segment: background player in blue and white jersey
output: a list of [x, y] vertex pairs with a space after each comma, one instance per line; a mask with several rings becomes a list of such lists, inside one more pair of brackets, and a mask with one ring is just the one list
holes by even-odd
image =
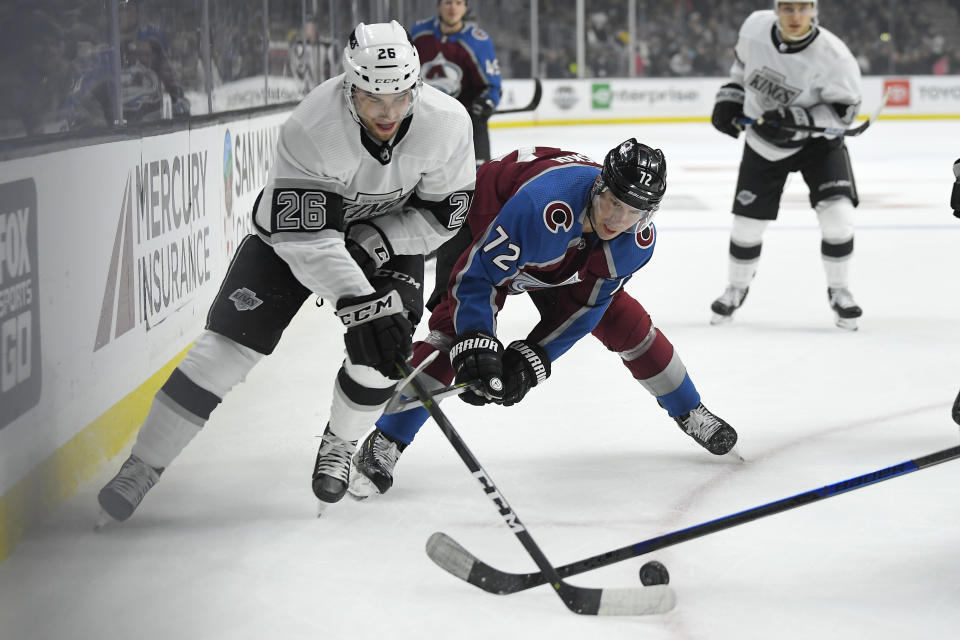
[[289, 323], [311, 292], [332, 303], [345, 327], [345, 357], [337, 374], [329, 420], [322, 436], [312, 476], [312, 491], [324, 504], [339, 501], [346, 492], [350, 463], [358, 438], [371, 428], [393, 393], [398, 375], [394, 363], [411, 355], [413, 331], [422, 314], [424, 256], [451, 237], [461, 225], [472, 198], [476, 173], [468, 117], [460, 105], [442, 92], [421, 84], [419, 58], [405, 30], [396, 22], [356, 26], [343, 53], [344, 73], [319, 85], [298, 105], [280, 129], [276, 160], [253, 210], [254, 233], [241, 243], [208, 314], [206, 329], [155, 397], [129, 457], [115, 477], [99, 492], [98, 500], [106, 516], [120, 522], [130, 516], [163, 472], [202, 428], [227, 393], [239, 383], [264, 355], [272, 353]]
[[[626, 282], [651, 259], [657, 234], [652, 221], [666, 189], [666, 161], [661, 151], [629, 139], [608, 152], [602, 167], [579, 153], [544, 147], [521, 149], [480, 167], [474, 202], [466, 219], [474, 241], [459, 257], [446, 293], [430, 317], [428, 337], [415, 345], [413, 364], [421, 363], [432, 351], [449, 352], [450, 358], [438, 357], [421, 375], [433, 390], [456, 381], [479, 381], [479, 388], [459, 396], [474, 405], [493, 403], [509, 406], [522, 400], [529, 390], [549, 378], [553, 362], [591, 331], [608, 349], [617, 353], [631, 373], [691, 437], [715, 455], [727, 454], [737, 441], [735, 429], [707, 409], [675, 349], [638, 302], [623, 290]], [[400, 452], [408, 445], [429, 414], [422, 407], [382, 417], [355, 455], [350, 490], [357, 497], [385, 491], [392, 485], [392, 471]], [[505, 349], [496, 336], [497, 316], [508, 295], [529, 294], [541, 316], [524, 340], [513, 341]]]
[[757, 11], [748, 16], [740, 30], [729, 82], [719, 90], [711, 122], [718, 130], [736, 138], [744, 127], [737, 121], [744, 116], [758, 121], [748, 129], [736, 188], [729, 248], [729, 283], [724, 293], [712, 303], [713, 324], [729, 321], [745, 299], [759, 263], [763, 234], [769, 222], [777, 218], [783, 189], [789, 173], [800, 172], [809, 188], [809, 204], [816, 210], [821, 231], [821, 256], [826, 275], [828, 300], [838, 327], [855, 330], [862, 312], [849, 290], [849, 268], [854, 246], [854, 210], [859, 201], [847, 148], [842, 137], [794, 130], [793, 126], [847, 127], [855, 120], [861, 104], [861, 77], [859, 67], [851, 52], [837, 36], [816, 24], [817, 1], [789, 2], [774, 0], [774, 10]]
[[411, 28], [411, 37], [420, 55], [422, 68], [421, 75], [424, 82], [456, 98], [469, 112], [472, 120], [475, 152], [478, 166], [490, 158], [488, 120], [501, 99], [501, 76], [492, 40], [487, 32], [473, 22], [465, 21], [468, 5], [467, 0], [438, 0], [438, 16], [419, 21]]

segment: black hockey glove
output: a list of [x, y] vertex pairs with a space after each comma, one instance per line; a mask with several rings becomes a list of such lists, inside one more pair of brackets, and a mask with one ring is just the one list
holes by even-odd
[[353, 363], [372, 367], [388, 378], [399, 379], [400, 375], [396, 365], [397, 361], [406, 360], [412, 355], [413, 324], [406, 318], [400, 296], [395, 290], [390, 289], [386, 293], [382, 291], [362, 296], [341, 298], [338, 302], [336, 314], [347, 328], [344, 340], [348, 356]]
[[765, 111], [753, 129], [763, 138], [775, 144], [805, 140], [810, 135], [810, 131], [798, 131], [793, 127], [802, 126], [809, 126], [813, 123], [809, 113], [804, 107], [792, 106]]
[[951, 199], [951, 204], [954, 216], [960, 218], [960, 158], [954, 163], [953, 170], [956, 179], [953, 187]]
[[716, 95], [711, 121], [713, 125], [717, 130], [734, 138], [738, 137], [744, 126], [735, 121], [744, 116], [743, 107], [745, 95], [743, 87], [735, 83], [729, 83], [722, 86]]
[[458, 395], [461, 399], [471, 405], [480, 406], [491, 402], [500, 403], [503, 397], [503, 372], [502, 361], [503, 347], [497, 338], [479, 330], [458, 334], [450, 350], [450, 357], [456, 376], [456, 383], [477, 381], [480, 385], [474, 390], [470, 390]]
[[470, 112], [473, 117], [480, 119], [488, 119], [493, 113], [495, 109], [495, 103], [489, 98], [479, 97], [473, 101], [470, 107]]
[[373, 271], [391, 259], [393, 253], [391, 245], [378, 227], [372, 223], [362, 222], [351, 225], [347, 231], [345, 239], [345, 245], [350, 255], [369, 279]]
[[551, 373], [551, 363], [544, 349], [536, 343], [523, 340], [518, 340], [509, 344], [503, 354], [503, 396], [502, 405], [511, 406], [521, 401], [530, 389], [547, 379]]

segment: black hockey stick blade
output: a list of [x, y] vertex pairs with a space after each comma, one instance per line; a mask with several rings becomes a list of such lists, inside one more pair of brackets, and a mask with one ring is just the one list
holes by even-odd
[[646, 587], [611, 589], [584, 588], [568, 584], [562, 580], [501, 492], [473, 454], [420, 380], [412, 375], [413, 371], [406, 362], [397, 364], [399, 370], [416, 392], [424, 406], [474, 477], [479, 481], [484, 492], [498, 510], [502, 517], [540, 570], [539, 575], [543, 575], [570, 611], [585, 615], [643, 615], [667, 612], [675, 606], [675, 594], [668, 585], [658, 585]]
[[[555, 568], [557, 575], [567, 577], [650, 553], [654, 551], [737, 526], [748, 522], [894, 478], [960, 457], [960, 445], [809, 491], [636, 543]], [[499, 570], [483, 562], [444, 533], [436, 531], [428, 541], [427, 553], [434, 562], [453, 575], [491, 593], [502, 595], [511, 594], [544, 584], [547, 580], [542, 573], [512, 573]]]
[[535, 111], [539, 106], [542, 96], [542, 84], [540, 78], [534, 78], [534, 93], [530, 102], [523, 107], [499, 110], [494, 111], [492, 115], [497, 115]]

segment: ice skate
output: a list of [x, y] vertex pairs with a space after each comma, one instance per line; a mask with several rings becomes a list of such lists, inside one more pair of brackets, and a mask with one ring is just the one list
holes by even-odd
[[351, 457], [357, 446], [357, 441], [347, 441], [332, 433], [328, 424], [321, 440], [312, 477], [312, 488], [315, 495], [321, 502], [320, 513], [327, 504], [337, 502], [342, 499], [346, 492], [350, 473]]
[[711, 308], [713, 315], [711, 319], [711, 324], [719, 324], [731, 322], [734, 311], [742, 305], [750, 288], [739, 288], [731, 285], [726, 288], [723, 294], [712, 303]]
[[837, 327], [847, 330], [854, 331], [858, 330], [858, 323], [857, 319], [862, 315], [862, 309], [857, 305], [848, 289], [844, 287], [842, 288], [828, 288], [828, 297], [831, 308], [835, 314], [835, 323]]
[[400, 455], [407, 445], [394, 440], [376, 428], [366, 438], [352, 459], [353, 468], [351, 472], [348, 490], [353, 498], [364, 499], [373, 495], [386, 493], [391, 487], [393, 482], [393, 470]]
[[163, 471], [149, 466], [134, 455], [130, 455], [117, 473], [100, 491], [98, 495], [98, 501], [101, 507], [101, 512], [94, 529], [100, 530], [112, 522], [122, 522], [129, 518], [141, 502], [148, 491], [155, 485]]
[[678, 416], [675, 420], [679, 427], [699, 444], [714, 455], [721, 456], [729, 453], [733, 450], [737, 440], [737, 433], [729, 424], [708, 410], [701, 402], [691, 412]]

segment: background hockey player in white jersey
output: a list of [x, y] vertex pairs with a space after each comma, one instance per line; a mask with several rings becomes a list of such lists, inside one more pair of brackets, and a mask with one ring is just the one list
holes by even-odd
[[758, 266], [764, 231], [770, 221], [777, 218], [780, 200], [787, 177], [791, 172], [800, 172], [809, 189], [810, 205], [816, 209], [822, 237], [821, 253], [827, 281], [829, 303], [839, 327], [854, 330], [862, 312], [849, 291], [849, 267], [854, 245], [854, 209], [858, 204], [858, 195], [844, 138], [801, 130], [804, 126], [847, 127], [855, 120], [861, 101], [861, 81], [859, 68], [853, 55], [840, 39], [816, 23], [817, 2], [776, 2], [773, 9], [751, 13], [740, 29], [730, 81], [719, 90], [711, 120], [715, 128], [735, 138], [745, 126], [739, 122], [744, 116], [757, 122], [746, 129], [746, 140], [737, 183], [729, 250], [729, 287], [712, 305], [713, 323], [727, 322], [743, 303]]
[[313, 492], [325, 503], [337, 502], [346, 492], [350, 462], [358, 437], [371, 428], [395, 388], [396, 361], [411, 355], [413, 330], [422, 315], [423, 257], [453, 235], [461, 225], [474, 193], [475, 168], [469, 115], [455, 99], [421, 83], [419, 57], [404, 29], [396, 22], [356, 26], [344, 51], [344, 73], [323, 83], [300, 103], [280, 130], [276, 161], [254, 208], [255, 235], [248, 236], [239, 247], [209, 313], [206, 330], [159, 391], [128, 458], [117, 475], [98, 494], [103, 512], [117, 522], [128, 518], [168, 465], [199, 431], [229, 390], [241, 381], [262, 356], [272, 352], [291, 319], [312, 292], [333, 304], [345, 327], [346, 356], [337, 375], [329, 421], [321, 441], [312, 478]]

